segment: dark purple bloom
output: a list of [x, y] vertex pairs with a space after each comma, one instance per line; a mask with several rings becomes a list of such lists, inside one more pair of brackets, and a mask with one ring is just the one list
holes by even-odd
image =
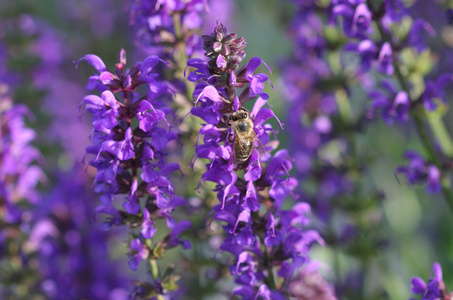
[[137, 110], [137, 119], [138, 119], [140, 123], [139, 128], [146, 132], [151, 130], [151, 129], [154, 125], [156, 123], [161, 120], [164, 120], [168, 126], [170, 126], [166, 119], [165, 118], [165, 113], [161, 110], [157, 110], [152, 106], [150, 102], [144, 100], [142, 101], [141, 101]]
[[131, 186], [131, 189], [130, 194], [128, 197], [127, 201], [123, 203], [123, 208], [130, 214], [136, 214], [140, 211], [140, 207], [136, 193], [137, 191], [137, 180], [134, 180]]
[[355, 37], [363, 37], [371, 33], [371, 27], [372, 15], [365, 1], [345, 1], [340, 0], [336, 1], [332, 1], [332, 17], [336, 19], [341, 16], [343, 20], [343, 27], [344, 31], [348, 36]]
[[426, 48], [426, 44], [423, 38], [423, 33], [426, 32], [431, 36], [435, 36], [435, 32], [434, 30], [430, 24], [424, 20], [420, 19], [416, 20], [415, 20], [409, 33], [408, 32], [407, 40], [408, 44], [416, 48], [418, 52], [422, 51]]
[[130, 257], [129, 264], [130, 269], [136, 271], [138, 268], [141, 261], [147, 258], [148, 254], [148, 250], [146, 246], [141, 243], [140, 239], [135, 239], [131, 241], [130, 246], [129, 259]]
[[403, 2], [404, 1], [398, 0], [385, 0], [384, 3], [385, 15], [385, 19], [389, 20], [385, 22], [396, 22], [400, 20], [404, 16], [408, 14], [408, 11]]
[[119, 111], [119, 106], [118, 102], [112, 92], [108, 91], [104, 91], [101, 96], [101, 98], [95, 95], [89, 95], [84, 98], [83, 102], [85, 105], [85, 110], [93, 114], [93, 126], [101, 126], [107, 129], [111, 129], [115, 127], [118, 123], [117, 118], [119, 116], [118, 109]]
[[439, 169], [433, 164], [429, 164], [421, 155], [414, 151], [406, 151], [405, 157], [409, 160], [407, 166], [399, 166], [395, 172], [404, 174], [407, 179], [409, 184], [426, 184], [426, 190], [430, 193], [437, 193], [441, 191], [441, 173]]
[[453, 78], [451, 74], [442, 74], [434, 81], [427, 81], [425, 90], [421, 96], [421, 100], [426, 110], [431, 111], [435, 110], [440, 103], [445, 103], [446, 97], [444, 90], [446, 85], [450, 84]]
[[393, 74], [394, 70], [393, 61], [393, 54], [391, 46], [389, 42], [385, 42], [381, 47], [378, 58], [377, 59], [377, 63], [378, 65], [377, 70], [389, 76]]
[[378, 48], [372, 40], [366, 39], [359, 42], [361, 43], [355, 44], [348, 44], [345, 46], [345, 50], [350, 51], [356, 52], [360, 55], [361, 59], [361, 64], [362, 70], [366, 72], [367, 71], [372, 67], [372, 65], [376, 60], [378, 53]]
[[143, 220], [141, 233], [144, 238], [147, 239], [151, 239], [154, 235], [156, 231], [155, 224], [151, 219], [149, 211], [146, 209], [144, 209], [143, 212]]
[[128, 128], [124, 135], [124, 139], [119, 141], [107, 140], [102, 143], [101, 149], [115, 156], [120, 160], [128, 160], [134, 157], [134, 147], [132, 141], [132, 137], [131, 128]]
[[381, 85], [384, 89], [372, 91], [369, 96], [372, 100], [371, 108], [368, 112], [368, 117], [373, 117], [376, 110], [380, 110], [383, 119], [390, 125], [392, 124], [394, 120], [401, 122], [407, 121], [409, 116], [409, 111], [411, 103], [407, 92], [403, 91], [397, 92], [392, 83], [387, 81], [382, 81]]

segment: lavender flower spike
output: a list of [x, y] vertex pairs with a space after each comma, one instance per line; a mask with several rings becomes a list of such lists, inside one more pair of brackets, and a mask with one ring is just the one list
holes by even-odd
[[[281, 150], [272, 155], [278, 142], [271, 139], [271, 134], [276, 132], [266, 121], [276, 114], [266, 106], [268, 96], [263, 90], [268, 77], [263, 73], [254, 74], [256, 70], [264, 62], [258, 57], [253, 58], [243, 66], [239, 67], [240, 62], [244, 59], [246, 42], [233, 33], [228, 33], [226, 28], [221, 24], [217, 24], [212, 34], [203, 36], [205, 53], [209, 60], [207, 63], [199, 59], [188, 60], [188, 67], [195, 68], [188, 76], [189, 81], [200, 81], [196, 86], [193, 95], [195, 106], [191, 109], [192, 114], [201, 118], [205, 122], [199, 133], [203, 141], [195, 146], [196, 157], [207, 159], [206, 170], [201, 180], [215, 182], [219, 204], [213, 208], [213, 219], [224, 223], [225, 239], [220, 249], [230, 252], [235, 258], [229, 269], [237, 285], [232, 293], [246, 299], [283, 299], [291, 294], [286, 285], [280, 285], [283, 281], [274, 279], [274, 269], [284, 280], [292, 280], [296, 271], [307, 263], [309, 248], [316, 242], [323, 244], [322, 238], [314, 231], [303, 230], [310, 220], [309, 206], [302, 202], [287, 210], [282, 208], [285, 199], [290, 196], [297, 184], [296, 180], [288, 175], [293, 165], [287, 150]], [[246, 102], [256, 100], [250, 113], [244, 106]]]
[[39, 198], [36, 188], [37, 184], [45, 178], [43, 173], [36, 163], [41, 157], [39, 151], [29, 144], [37, 136], [32, 129], [26, 127], [25, 120], [25, 116], [31, 115], [26, 106], [18, 105], [14, 105], [8, 95], [0, 95], [0, 201], [0, 210], [1, 220], [11, 223], [19, 222], [23, 211], [19, 207], [21, 202], [25, 201], [35, 205]]
[[[115, 71], [110, 72], [100, 58], [94, 55], [87, 55], [77, 62], [85, 60], [99, 72], [89, 78], [88, 89], [97, 89], [102, 95], [87, 95], [82, 102], [86, 111], [92, 114], [93, 130], [91, 136], [92, 145], [86, 149], [88, 155], [93, 156], [88, 163], [98, 170], [92, 187], [99, 195], [102, 206], [98, 207], [97, 212], [107, 215], [104, 227], [109, 228], [113, 225], [128, 224], [132, 228], [140, 227], [142, 231], [131, 231], [130, 238], [129, 267], [133, 270], [138, 270], [141, 260], [153, 260], [161, 257], [166, 250], [181, 245], [187, 250], [191, 247], [190, 243], [179, 235], [191, 227], [190, 221], [177, 222], [171, 214], [176, 207], [185, 205], [185, 200], [175, 194], [170, 177], [171, 173], [179, 170], [179, 164], [166, 162], [169, 150], [169, 142], [177, 138], [176, 132], [172, 131], [169, 118], [171, 110], [163, 101], [167, 95], [168, 86], [159, 80], [155, 67], [161, 60], [156, 56], [149, 56], [142, 62], [138, 62], [131, 69], [126, 69], [126, 52], [120, 49]], [[158, 218], [166, 220], [169, 233], [160, 241], [150, 241], [156, 234], [155, 222]], [[147, 295], [166, 294], [153, 283]], [[123, 201], [122, 206], [124, 210], [119, 210], [111, 204], [115, 196]], [[148, 92], [144, 95], [139, 95], [136, 91], [138, 87]], [[173, 281], [169, 286], [178, 288]]]

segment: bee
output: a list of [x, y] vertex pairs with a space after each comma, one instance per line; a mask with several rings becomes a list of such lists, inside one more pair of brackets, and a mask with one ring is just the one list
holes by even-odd
[[231, 114], [230, 118], [233, 122], [231, 126], [234, 133], [233, 152], [233, 157], [237, 164], [241, 164], [247, 161], [251, 155], [253, 150], [255, 147], [255, 141], [259, 141], [254, 130], [254, 126], [253, 122], [249, 116], [249, 112], [245, 108], [241, 108], [241, 110], [236, 111]]

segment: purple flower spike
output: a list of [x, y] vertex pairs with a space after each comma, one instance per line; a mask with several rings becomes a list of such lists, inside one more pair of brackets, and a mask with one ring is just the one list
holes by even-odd
[[[131, 241], [129, 257], [129, 265], [132, 270], [137, 270], [142, 259], [146, 261], [155, 250], [152, 246], [147, 244], [147, 239], [155, 239], [157, 230], [153, 218], [165, 219], [169, 231], [163, 239], [152, 244], [156, 247], [163, 245], [168, 249], [181, 245], [185, 249], [190, 249], [190, 244], [187, 240], [181, 239], [180, 234], [191, 226], [189, 220], [178, 221], [173, 218], [172, 213], [175, 207], [185, 205], [185, 200], [175, 194], [172, 182], [170, 178], [171, 173], [180, 169], [178, 163], [167, 163], [168, 151], [175, 150], [169, 141], [177, 139], [177, 132], [169, 130], [173, 127], [165, 115], [173, 115], [172, 110], [166, 105], [167, 95], [163, 95], [168, 90], [167, 85], [159, 81], [156, 65], [163, 60], [156, 56], [148, 56], [143, 63], [138, 62], [131, 68], [126, 68], [126, 51], [120, 50], [114, 72], [108, 71], [97, 56], [87, 56], [83, 58], [89, 61], [100, 74], [93, 75], [90, 79], [90, 84], [102, 92], [102, 96], [88, 95], [84, 99], [85, 110], [92, 114], [93, 131], [91, 135], [92, 145], [86, 148], [87, 155], [96, 156], [88, 163], [97, 169], [93, 190], [100, 195], [102, 205], [96, 211], [106, 214], [104, 228], [109, 229], [114, 225], [126, 225], [136, 228], [136, 224], [141, 227], [139, 238], [136, 233], [131, 232]], [[116, 199], [125, 199], [120, 210], [116, 208]], [[138, 91], [146, 93], [141, 96]]]
[[0, 94], [0, 199], [0, 209], [3, 213], [5, 222], [10, 223], [22, 222], [21, 218], [25, 208], [18, 204], [26, 202], [30, 204], [36, 204], [39, 200], [39, 195], [36, 189], [38, 183], [44, 181], [45, 176], [41, 169], [37, 164], [42, 159], [39, 151], [29, 144], [35, 139], [36, 135], [34, 131], [26, 127], [25, 116], [32, 116], [26, 107], [21, 105], [14, 105], [8, 95]]
[[[243, 39], [234, 34], [228, 34], [225, 27], [218, 25], [213, 34], [203, 37], [205, 54], [210, 60], [206, 63], [196, 60], [189, 61], [187, 65], [198, 69], [189, 76], [189, 80], [203, 80], [196, 86], [193, 96], [196, 106], [190, 110], [192, 114], [201, 118], [204, 122], [195, 147], [197, 157], [207, 159], [206, 170], [200, 179], [216, 183], [215, 190], [219, 204], [212, 210], [213, 219], [227, 223], [223, 226], [226, 237], [220, 249], [230, 252], [236, 257], [236, 263], [230, 266], [230, 271], [235, 278], [236, 286], [232, 294], [241, 296], [245, 299], [284, 299], [280, 291], [271, 290], [265, 283], [269, 270], [278, 269], [290, 259], [297, 260], [296, 268], [308, 261], [308, 252], [312, 244], [316, 241], [322, 242], [318, 235], [303, 228], [308, 222], [307, 212], [297, 205], [297, 211], [290, 212], [282, 210], [283, 203], [297, 185], [297, 181], [289, 175], [292, 163], [286, 150], [271, 154], [278, 144], [278, 140], [272, 140], [272, 134], [277, 132], [266, 121], [275, 116], [283, 130], [283, 125], [272, 110], [266, 106], [269, 96], [263, 91], [268, 75], [254, 73], [262, 63], [270, 70], [259, 57], [255, 57], [242, 67], [237, 66], [245, 55], [242, 49], [246, 46]], [[243, 106], [246, 102], [256, 100], [251, 113]], [[265, 260], [267, 256], [263, 251], [275, 254], [271, 262]], [[296, 237], [289, 242], [287, 237], [297, 231]], [[230, 54], [236, 50], [238, 57]], [[238, 176], [237, 172], [243, 172], [243, 176]], [[209, 65], [208, 74], [204, 67]], [[287, 253], [281, 249], [289, 249]]]

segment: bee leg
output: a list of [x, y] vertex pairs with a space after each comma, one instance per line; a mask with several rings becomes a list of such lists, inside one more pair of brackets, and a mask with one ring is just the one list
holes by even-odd
[[230, 130], [228, 132], [227, 136], [227, 140], [231, 143], [235, 142], [234, 141], [234, 134], [232, 132], [231, 127]]

